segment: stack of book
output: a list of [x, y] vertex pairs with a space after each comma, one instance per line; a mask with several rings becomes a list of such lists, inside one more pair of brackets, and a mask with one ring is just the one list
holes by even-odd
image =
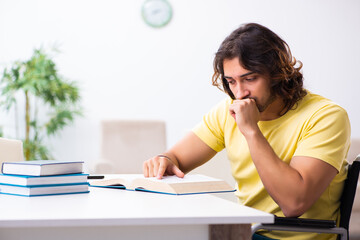
[[55, 195], [64, 194], [87, 193], [89, 192], [89, 185], [87, 181], [87, 174], [83, 174], [83, 162], [81, 161], [70, 162], [50, 160], [37, 160], [33, 161], [9, 162], [4, 162], [2, 166], [2, 174], [0, 174], [0, 194], [7, 194], [23, 196], [34, 196]]

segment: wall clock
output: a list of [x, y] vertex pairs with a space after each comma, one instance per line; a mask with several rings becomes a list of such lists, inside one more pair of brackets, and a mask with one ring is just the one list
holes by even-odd
[[169, 23], [172, 17], [172, 8], [170, 4], [167, 0], [146, 0], [143, 5], [142, 8], [142, 16], [144, 20], [148, 25], [152, 27], [159, 28], [164, 26]]

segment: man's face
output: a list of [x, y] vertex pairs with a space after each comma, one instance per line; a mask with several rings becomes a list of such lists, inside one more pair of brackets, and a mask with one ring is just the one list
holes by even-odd
[[268, 77], [250, 71], [246, 69], [241, 66], [238, 58], [231, 59], [225, 59], [223, 63], [224, 77], [228, 83], [230, 89], [234, 96], [238, 100], [249, 98], [254, 99], [258, 108], [259, 112], [265, 111], [270, 104], [273, 103], [276, 97], [271, 91], [270, 86], [270, 80]]

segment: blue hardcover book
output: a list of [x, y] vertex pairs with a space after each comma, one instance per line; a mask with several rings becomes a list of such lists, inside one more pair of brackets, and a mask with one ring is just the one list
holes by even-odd
[[89, 188], [88, 190], [89, 184], [86, 182], [82, 183], [69, 184], [55, 185], [46, 185], [28, 186], [24, 186], [5, 184], [0, 184], [0, 193], [2, 194], [6, 194], [22, 196], [36, 196], [55, 195], [66, 194], [85, 193], [89, 193]]
[[83, 169], [83, 161], [68, 161], [46, 160], [34, 160], [32, 161], [8, 162], [4, 162], [2, 166], [2, 173], [6, 174], [21, 175], [39, 176], [58, 175], [67, 174], [82, 173]]
[[87, 182], [87, 178], [88, 174], [70, 174], [62, 175], [40, 176], [34, 176], [18, 175], [0, 174], [0, 184], [7, 184], [23, 186], [49, 185], [53, 185], [58, 184], [58, 185], [74, 183], [80, 183]]
[[121, 174], [115, 176], [115, 178], [107, 177], [103, 180], [96, 180], [90, 181], [90, 186], [95, 187], [116, 188], [137, 191], [142, 191], [167, 194], [178, 195], [196, 194], [205, 193], [211, 193], [232, 192], [236, 191], [229, 184], [222, 180], [198, 174], [186, 175], [183, 179], [175, 176], [165, 176], [160, 180], [156, 178], [146, 178], [141, 174]]

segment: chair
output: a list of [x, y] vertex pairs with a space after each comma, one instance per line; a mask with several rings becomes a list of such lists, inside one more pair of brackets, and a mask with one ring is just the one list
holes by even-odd
[[0, 171], [2, 168], [2, 163], [5, 162], [11, 162], [22, 161], [24, 160], [23, 149], [23, 145], [22, 141], [18, 140], [8, 139], [4, 138], [0, 138]]
[[[349, 238], [356, 240], [354, 239], [360, 240], [360, 227], [359, 229], [360, 223], [360, 184], [358, 184], [357, 189], [357, 191], [354, 200], [351, 216], [349, 226]], [[354, 160], [358, 154], [359, 153], [360, 145], [360, 138], [352, 138], [350, 148], [348, 154], [348, 159], [350, 160]]]
[[270, 230], [287, 231], [304, 232], [327, 233], [338, 234], [338, 239], [343, 240], [349, 240], [349, 222], [353, 205], [355, 195], [357, 186], [360, 168], [360, 155], [358, 155], [351, 165], [349, 165], [347, 178], [345, 182], [344, 189], [341, 197], [340, 212], [340, 222], [339, 227], [336, 227], [335, 221], [321, 220], [310, 219], [296, 218], [281, 218], [275, 217], [274, 224], [257, 224], [252, 226], [252, 235], [259, 229]]
[[114, 173], [118, 174], [123, 173], [142, 173], [142, 165], [144, 161], [166, 150], [166, 127], [165, 122], [152, 120], [106, 120], [101, 122], [101, 156], [100, 160], [96, 162], [93, 171], [95, 173], [107, 174]]

